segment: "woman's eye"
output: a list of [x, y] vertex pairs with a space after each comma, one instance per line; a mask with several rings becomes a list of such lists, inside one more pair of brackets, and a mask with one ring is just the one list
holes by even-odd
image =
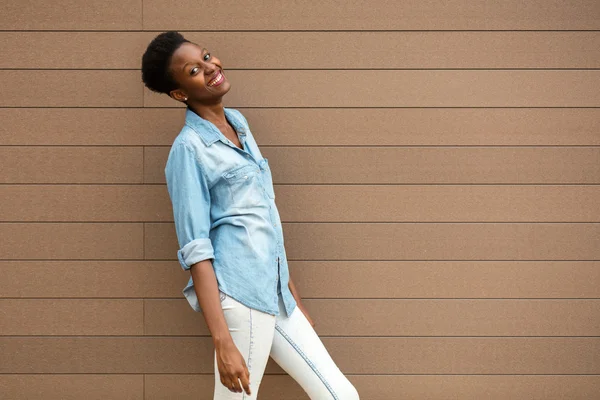
[[[203, 58], [204, 58], [204, 61], [209, 61], [207, 60], [211, 58], [211, 54], [210, 53], [206, 53]], [[193, 67], [190, 71], [190, 75], [191, 75], [195, 74], [195, 70], [199, 68], [197, 67]]]

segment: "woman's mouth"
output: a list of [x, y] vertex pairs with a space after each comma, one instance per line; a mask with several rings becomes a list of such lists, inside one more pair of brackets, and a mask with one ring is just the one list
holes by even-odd
[[215, 78], [211, 79], [212, 80], [207, 83], [207, 86], [213, 87], [215, 86], [219, 86], [224, 80], [225, 79], [223, 74], [222, 71], [219, 71], [219, 72]]

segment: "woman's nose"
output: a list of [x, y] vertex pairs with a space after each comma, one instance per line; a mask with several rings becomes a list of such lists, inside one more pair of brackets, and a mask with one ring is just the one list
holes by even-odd
[[204, 65], [205, 72], [208, 74], [212, 73], [218, 69], [218, 66], [215, 64], [211, 62], [205, 62]]
[[204, 71], [205, 75], [205, 78], [210, 79], [208, 78], [213, 77], [218, 70], [219, 69], [215, 66], [215, 67], [207, 68], [206, 67]]

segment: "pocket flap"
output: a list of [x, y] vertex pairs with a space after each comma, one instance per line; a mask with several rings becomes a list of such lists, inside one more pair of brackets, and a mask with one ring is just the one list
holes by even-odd
[[250, 165], [242, 165], [244, 166], [236, 167], [223, 173], [223, 177], [228, 180], [236, 180], [241, 177], [254, 174], [257, 172], [257, 167]]

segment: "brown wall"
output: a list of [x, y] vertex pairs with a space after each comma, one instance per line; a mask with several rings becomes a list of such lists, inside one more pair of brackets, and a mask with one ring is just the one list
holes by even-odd
[[[241, 109], [273, 170], [291, 272], [328, 350], [365, 400], [425, 399], [440, 400], [592, 400], [600, 391], [600, 4], [596, 1], [445, 1], [297, 2], [114, 0], [93, 3], [80, 0], [34, 1], [4, 0], [0, 8], [0, 87], [0, 398], [5, 399], [212, 399], [212, 344], [201, 315], [193, 312], [180, 293], [189, 276], [180, 269], [175, 257], [177, 244], [163, 170], [167, 152], [182, 123], [183, 107], [143, 89], [138, 65], [145, 46], [160, 31], [174, 28], [220, 57], [232, 84], [224, 105]], [[298, 385], [271, 360], [261, 388], [261, 399], [307, 399]]]

